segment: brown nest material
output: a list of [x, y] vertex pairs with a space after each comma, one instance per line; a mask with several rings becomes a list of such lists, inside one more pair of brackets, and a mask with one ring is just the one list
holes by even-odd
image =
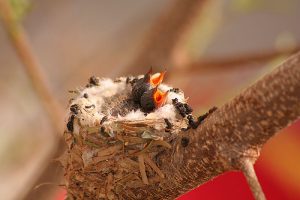
[[[190, 120], [186, 117], [191, 113], [191, 109], [186, 103], [183, 93], [179, 89], [175, 89], [165, 85], [161, 85], [161, 90], [169, 91], [169, 98], [162, 108], [156, 109], [152, 112], [145, 113], [140, 110], [139, 105], [133, 102], [131, 98], [131, 94], [132, 86], [139, 77], [120, 78], [115, 80], [105, 79], [100, 79], [92, 77], [86, 88], [76, 90], [76, 97], [70, 101], [69, 112], [67, 119], [64, 137], [68, 147], [62, 160], [65, 170], [65, 182], [67, 189], [69, 199], [123, 199], [118, 194], [127, 188], [137, 188], [149, 184], [160, 184], [168, 174], [160, 169], [159, 154], [168, 149], [172, 148], [172, 141], [181, 130], [188, 127]], [[188, 108], [185, 116], [183, 108]]]

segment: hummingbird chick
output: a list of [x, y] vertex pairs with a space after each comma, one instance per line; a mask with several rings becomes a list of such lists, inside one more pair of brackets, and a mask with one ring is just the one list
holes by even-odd
[[141, 97], [140, 102], [141, 107], [144, 112], [150, 112], [157, 108], [161, 107], [166, 101], [167, 96], [169, 91], [163, 92], [157, 88], [159, 87], [157, 85], [156, 87], [152, 89], [145, 92], [144, 93]]
[[144, 77], [138, 80], [134, 84], [132, 88], [132, 97], [134, 102], [139, 103], [142, 96], [146, 91], [150, 90], [155, 87], [159, 85], [162, 81], [164, 77], [165, 73], [165, 72], [160, 73], [152, 74], [152, 68], [150, 68], [149, 72], [144, 75]]

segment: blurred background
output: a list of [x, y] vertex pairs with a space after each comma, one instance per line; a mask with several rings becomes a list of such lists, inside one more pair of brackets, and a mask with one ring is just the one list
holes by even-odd
[[[27, 36], [32, 52], [39, 61], [44, 79], [50, 90], [62, 108], [66, 110], [70, 96], [69, 91], [85, 85], [92, 74], [101, 77], [115, 77], [146, 72], [152, 65], [156, 71], [167, 69], [167, 83], [184, 90], [196, 113], [203, 113], [213, 106], [220, 106], [229, 100], [260, 77], [269, 72], [290, 54], [300, 49], [300, 0], [190, 0], [186, 1], [174, 0], [129, 0], [119, 1], [97, 0], [9, 0], [13, 14], [24, 30], [23, 34]], [[0, 163], [0, 197], [5, 200], [24, 199], [64, 199], [65, 191], [59, 186], [62, 182], [62, 170], [55, 160], [63, 150], [53, 127], [27, 73], [14, 45], [14, 39], [7, 34], [7, 28], [1, 20], [0, 27]], [[288, 128], [284, 129], [264, 146], [261, 156], [255, 166], [258, 176], [267, 199], [300, 199], [300, 120]], [[254, 199], [242, 174], [238, 172], [231, 172], [220, 176], [178, 199]]]

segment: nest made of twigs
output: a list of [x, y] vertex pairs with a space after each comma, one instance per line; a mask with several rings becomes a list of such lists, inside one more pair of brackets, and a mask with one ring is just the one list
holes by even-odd
[[127, 187], [140, 187], [146, 184], [154, 184], [160, 182], [165, 176], [161, 170], [156, 156], [165, 149], [171, 148], [171, 141], [181, 127], [180, 123], [175, 125], [170, 129], [166, 129], [166, 124], [164, 119], [136, 121], [116, 121], [100, 126], [80, 128], [79, 134], [73, 134], [66, 131], [64, 136], [68, 146], [68, 151], [66, 152], [64, 165], [66, 185], [68, 189], [68, 194], [71, 199], [115, 199], [117, 193]]

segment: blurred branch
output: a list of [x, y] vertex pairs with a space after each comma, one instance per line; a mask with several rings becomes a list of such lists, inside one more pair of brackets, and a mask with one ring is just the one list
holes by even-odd
[[192, 0], [184, 1], [180, 0], [172, 1], [172, 5], [160, 16], [156, 22], [152, 27], [149, 33], [144, 40], [144, 43], [140, 51], [133, 62], [128, 65], [126, 73], [130, 73], [134, 70], [135, 73], [140, 73], [144, 71], [143, 69], [152, 66], [168, 66], [170, 62], [172, 55], [173, 51], [176, 46], [186, 35], [189, 31], [193, 24], [197, 16], [203, 8], [207, 0]]
[[[43, 106], [51, 123], [51, 128], [55, 130], [56, 133], [62, 133], [63, 123], [63, 114], [62, 109], [54, 97], [46, 83], [46, 79], [41, 71], [41, 67], [36, 56], [35, 56], [27, 39], [25, 31], [19, 23], [20, 19], [20, 16], [15, 14], [10, 1], [6, 0], [0, 0], [0, 14], [2, 18], [3, 22], [4, 28], [8, 34], [11, 42], [14, 46], [14, 48], [20, 59], [26, 72], [30, 82], [40, 101]], [[27, 184], [18, 190], [18, 198], [23, 199], [28, 193], [31, 188], [36, 182], [39, 178], [44, 177], [49, 172], [45, 170], [48, 164], [48, 162], [53, 156], [56, 151], [60, 149], [57, 135], [54, 135], [54, 137], [48, 137], [47, 141], [47, 145], [45, 145], [34, 161], [31, 164], [32, 176], [27, 180]], [[51, 169], [52, 174], [55, 172]]]
[[12, 8], [8, 0], [0, 0], [0, 13], [3, 20], [3, 24], [5, 29], [9, 36], [11, 41], [14, 46], [17, 53], [20, 59], [32, 85], [48, 115], [49, 119], [51, 120], [52, 126], [58, 132], [62, 132], [62, 124], [63, 120], [62, 118], [63, 114], [62, 110], [60, 106], [54, 97], [46, 83], [46, 79], [41, 71], [41, 67], [38, 60], [34, 54], [28, 41], [24, 30], [18, 22], [14, 16]]
[[245, 66], [247, 68], [248, 64], [255, 63], [261, 63], [269, 61], [276, 58], [280, 56], [287, 56], [292, 54], [300, 50], [300, 46], [299, 45], [293, 48], [287, 48], [280, 50], [276, 50], [265, 52], [257, 52], [244, 55], [235, 55], [231, 57], [225, 58], [204, 59], [202, 60], [197, 61], [182, 67], [176, 72], [180, 73], [184, 72], [191, 73], [198, 73], [204, 71], [211, 71], [226, 70], [238, 68]]

